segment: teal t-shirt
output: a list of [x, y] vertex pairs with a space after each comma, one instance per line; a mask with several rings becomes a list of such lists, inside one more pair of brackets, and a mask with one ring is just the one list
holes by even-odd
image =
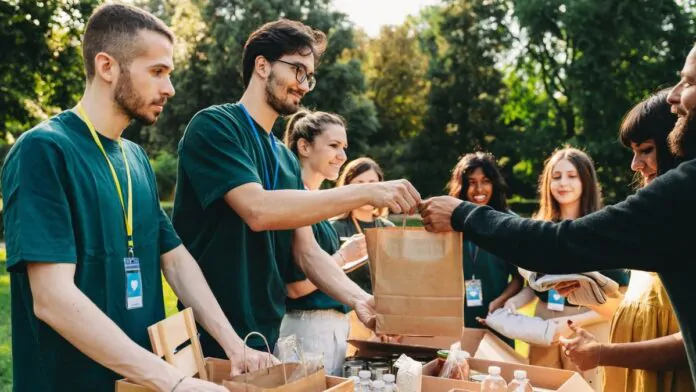
[[[372, 284], [369, 263], [366, 263], [365, 265], [355, 270], [348, 273], [348, 277], [352, 280], [367, 293], [372, 294]], [[345, 218], [339, 219], [332, 221], [333, 226], [340, 238], [347, 238], [359, 233], [358, 229], [350, 216]], [[382, 227], [393, 227], [394, 225], [390, 220], [378, 217], [370, 222], [361, 221], [356, 219], [363, 234], [366, 229]]]
[[[15, 391], [80, 391], [113, 390], [115, 381], [119, 376], [85, 356], [34, 315], [32, 294], [26, 272], [26, 262], [76, 264], [75, 285], [134, 341], [149, 350], [147, 327], [164, 319], [160, 256], [181, 244], [168, 219], [160, 207], [154, 174], [144, 151], [137, 145], [124, 139], [123, 144], [132, 176], [135, 255], [139, 258], [142, 277], [143, 308], [127, 310], [124, 259], [127, 255], [127, 242], [123, 212], [110, 169], [83, 121], [73, 111], [65, 111], [28, 131], [19, 138], [7, 156], [2, 173], [5, 231], [7, 250], [7, 268], [10, 273], [13, 359], [13, 382]], [[101, 141], [116, 171], [127, 202], [125, 166], [117, 142], [100, 136]]]
[[463, 252], [463, 260], [464, 276], [467, 281], [475, 278], [481, 281], [482, 292], [483, 296], [482, 306], [477, 306], [471, 307], [465, 304], [465, 326], [469, 328], [482, 328], [482, 326], [475, 317], [486, 318], [490, 303], [501, 295], [508, 285], [511, 277], [518, 275], [517, 267], [475, 245], [470, 241], [464, 241]]
[[[257, 122], [253, 130], [239, 104], [224, 104], [209, 107], [199, 112], [192, 118], [178, 147], [179, 156], [178, 179], [173, 212], [174, 227], [186, 246], [197, 261], [223, 311], [237, 333], [243, 338], [251, 331], [263, 333], [273, 347], [278, 337], [280, 325], [286, 309], [285, 304], [287, 293], [285, 285], [294, 267], [291, 251], [293, 230], [254, 232], [246, 223], [223, 199], [227, 192], [247, 183], [264, 184], [264, 172], [268, 171], [271, 180], [276, 177], [276, 162], [270, 146], [275, 145], [278, 167], [276, 189], [304, 189], [299, 164], [294, 154], [281, 143], [271, 138]], [[225, 357], [224, 351], [210, 335], [201, 329], [201, 342], [206, 356]], [[260, 338], [253, 336], [247, 343], [252, 347], [265, 350], [265, 346]]]
[[[334, 310], [345, 313], [349, 310], [347, 307], [321, 291], [317, 290], [307, 295], [296, 299], [287, 298], [287, 310]], [[317, 242], [322, 249], [330, 255], [333, 255], [340, 247], [340, 243], [338, 235], [329, 221], [323, 221], [311, 226]], [[305, 275], [300, 271], [298, 266], [296, 275], [291, 279], [294, 281], [301, 281], [306, 279]]]

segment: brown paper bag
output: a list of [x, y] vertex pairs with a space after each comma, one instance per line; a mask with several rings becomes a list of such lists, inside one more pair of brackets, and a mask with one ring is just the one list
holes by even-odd
[[424, 336], [459, 336], [464, 326], [464, 308], [465, 288], [462, 263], [462, 237], [460, 233], [430, 233], [421, 228], [404, 227], [373, 228], [365, 231], [377, 316], [376, 333]]
[[223, 381], [223, 385], [230, 391], [235, 392], [322, 392], [326, 391], [337, 392], [351, 392], [353, 389], [353, 383], [349, 380], [326, 376], [324, 369], [319, 370], [291, 383], [286, 383], [285, 378], [290, 376], [300, 364], [294, 363], [276, 365], [267, 369], [258, 370], [244, 375], [234, 376], [228, 381]]

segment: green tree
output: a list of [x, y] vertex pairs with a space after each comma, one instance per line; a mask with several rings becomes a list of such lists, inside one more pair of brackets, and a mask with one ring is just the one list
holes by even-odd
[[[241, 76], [241, 57], [244, 44], [249, 34], [264, 23], [283, 17], [299, 20], [326, 33], [329, 38], [328, 48], [316, 73], [318, 82], [316, 89], [305, 97], [303, 104], [310, 108], [340, 113], [348, 120], [351, 134], [351, 154], [362, 154], [367, 148], [367, 138], [377, 130], [378, 124], [374, 106], [365, 93], [366, 87], [360, 61], [344, 54], [355, 49], [352, 26], [343, 14], [330, 10], [328, 0], [205, 0], [196, 1], [192, 0], [190, 4], [196, 5], [205, 26], [193, 39], [187, 59], [178, 68], [173, 77], [177, 93], [156, 125], [152, 127], [136, 128], [131, 131], [153, 151], [163, 148], [174, 152], [188, 122], [196, 112], [210, 105], [236, 101], [241, 97], [244, 88]], [[279, 137], [282, 132], [283, 122], [279, 121], [274, 130]], [[165, 13], [167, 7], [159, 7]]]
[[368, 96], [375, 104], [380, 125], [379, 132], [372, 134], [369, 140], [370, 148], [367, 154], [377, 160], [383, 168], [387, 178], [395, 178], [404, 176], [403, 154], [408, 141], [422, 131], [430, 84], [426, 77], [428, 59], [421, 49], [417, 31], [414, 25], [415, 18], [397, 26], [386, 26], [382, 28], [378, 37], [365, 42], [363, 50], [365, 54], [364, 68], [367, 78]]
[[[518, 0], [514, 2], [516, 20], [521, 28], [517, 36], [521, 53], [517, 69], [537, 82], [551, 106], [551, 117], [557, 120], [533, 131], [540, 133], [548, 132], [560, 134], [557, 145], [568, 142], [585, 148], [595, 160], [607, 200], [613, 201], [624, 197], [629, 190], [630, 174], [628, 169], [629, 155], [616, 143], [616, 133], [622, 117], [631, 106], [646, 97], [649, 93], [676, 81], [675, 72], [680, 69], [685, 55], [693, 44], [692, 14], [672, 0], [646, 0], [639, 3], [629, 0], [586, 0], [582, 1], [560, 0]], [[530, 111], [539, 111], [538, 107], [529, 107]]]
[[0, 143], [5, 143], [8, 133], [15, 136], [59, 111], [75, 104], [84, 88], [84, 76], [80, 51], [80, 37], [85, 22], [96, 5], [97, 1], [27, 1], [12, 0], [0, 2], [0, 40], [3, 44], [0, 54], [0, 120], [3, 124], [0, 130]]
[[422, 43], [430, 58], [428, 76], [431, 82], [431, 88], [428, 99], [429, 104], [422, 132], [410, 140], [404, 155], [407, 167], [408, 176], [423, 195], [441, 194], [458, 157], [477, 148], [491, 149], [503, 135], [504, 130], [499, 119], [504, 98], [502, 74], [496, 67], [499, 55], [509, 47], [510, 40], [508, 31], [500, 25], [509, 11], [507, 3], [503, 1], [477, 0], [457, 0], [447, 2], [445, 6], [432, 8], [424, 13], [421, 32]]

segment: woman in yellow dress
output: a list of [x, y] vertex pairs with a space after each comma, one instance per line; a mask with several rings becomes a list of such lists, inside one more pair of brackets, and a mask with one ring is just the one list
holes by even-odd
[[[610, 344], [602, 344], [590, 333], [574, 326], [578, 336], [563, 342], [564, 351], [581, 371], [605, 365], [603, 388], [604, 392], [694, 392], [683, 341], [677, 320], [666, 292], [658, 275], [652, 272], [632, 271], [629, 287], [612, 320]], [[662, 91], [635, 106], [625, 117], [620, 130], [620, 137], [623, 144], [635, 153], [630, 167], [640, 176], [640, 184], [645, 185], [677, 164], [667, 145], [667, 136], [676, 123], [676, 116], [672, 114], [666, 100], [667, 91]]]

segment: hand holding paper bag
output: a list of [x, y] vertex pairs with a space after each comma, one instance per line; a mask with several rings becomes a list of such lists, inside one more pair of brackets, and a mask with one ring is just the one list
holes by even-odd
[[452, 215], [457, 206], [461, 204], [462, 200], [449, 196], [441, 196], [431, 198], [423, 202], [420, 206], [420, 212], [423, 219], [423, 223], [426, 230], [434, 233], [449, 232], [453, 230], [451, 223]]

